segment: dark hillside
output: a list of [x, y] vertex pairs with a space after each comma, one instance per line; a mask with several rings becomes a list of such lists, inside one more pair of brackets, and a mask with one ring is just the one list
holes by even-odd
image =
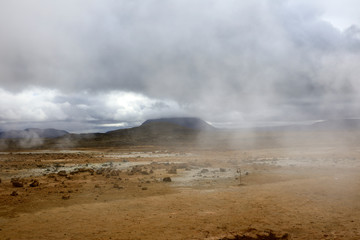
[[169, 123], [174, 124], [187, 128], [197, 130], [214, 130], [215, 128], [201, 119], [197, 118], [162, 118], [160, 119], [151, 119], [146, 121], [141, 125], [144, 126], [149, 124], [158, 123]]
[[27, 128], [29, 129], [21, 130], [13, 130], [2, 132], [0, 132], [0, 138], [3, 139], [12, 139], [31, 138], [55, 138], [63, 136], [70, 133], [66, 132], [68, 131], [53, 129], [45, 129], [31, 128]]

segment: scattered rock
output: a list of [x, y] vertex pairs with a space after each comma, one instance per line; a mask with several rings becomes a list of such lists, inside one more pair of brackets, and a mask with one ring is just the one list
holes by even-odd
[[11, 182], [14, 188], [15, 187], [23, 187], [24, 186], [23, 182], [22, 182], [18, 179], [17, 178], [13, 178], [12, 180], [11, 178]]
[[220, 172], [226, 172], [226, 169], [224, 168], [220, 168]]
[[164, 179], [163, 177], [163, 182], [171, 182], [172, 181], [170, 177], [165, 177]]
[[70, 199], [70, 195], [63, 195], [62, 198], [63, 200], [67, 200]]
[[112, 170], [110, 173], [111, 176], [119, 176], [119, 175], [121, 171], [119, 170]]
[[241, 235], [236, 235], [233, 237], [229, 238], [225, 237], [218, 240], [285, 240], [289, 239], [289, 234], [286, 233], [280, 236], [275, 235], [272, 231], [270, 231], [265, 234], [255, 234], [255, 236], [249, 236], [246, 234], [239, 236]]
[[31, 187], [35, 187], [39, 186], [39, 181], [38, 180], [34, 180], [29, 186]]
[[114, 183], [113, 188], [122, 189], [123, 189], [123, 187], [118, 185], [119, 184], [115, 184]]
[[78, 172], [76, 173], [81, 172], [88, 172], [92, 175], [93, 175], [95, 171], [93, 169], [89, 168], [80, 168], [76, 170], [73, 172]]
[[208, 173], [210, 171], [207, 169], [202, 169], [200, 173]]
[[175, 167], [173, 167], [167, 171], [169, 172], [167, 173], [172, 174], [177, 174], [177, 168]]
[[149, 188], [145, 187], [142, 187], [142, 190], [147, 190]]
[[65, 170], [62, 170], [58, 172], [59, 177], [60, 176], [65, 176], [63, 177], [67, 176], [67, 174]]
[[80, 170], [75, 170], [71, 172], [70, 171], [70, 175], [74, 175], [80, 172], [78, 171]]
[[94, 187], [97, 188], [101, 188], [100, 185], [96, 184], [95, 185]]
[[17, 196], [19, 194], [15, 191], [14, 191], [9, 195], [13, 196]]

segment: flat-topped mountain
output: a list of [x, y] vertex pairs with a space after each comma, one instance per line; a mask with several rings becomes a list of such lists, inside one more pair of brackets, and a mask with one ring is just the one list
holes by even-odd
[[210, 131], [217, 129], [199, 118], [162, 118], [160, 119], [152, 119], [145, 121], [141, 126], [125, 129], [120, 129], [104, 133], [86, 134], [73, 134], [64, 137], [76, 141], [78, 146], [86, 147], [91, 146], [101, 146], [105, 147], [114, 146], [143, 145], [167, 145], [171, 144], [178, 145], [190, 145], [195, 141], [197, 141], [199, 135], [216, 133], [218, 131]]
[[356, 119], [323, 121], [309, 125], [276, 127], [268, 128], [242, 129], [218, 129], [198, 118], [163, 118], [159, 119], [151, 119], [136, 127], [125, 129], [120, 129], [103, 133], [70, 134], [65, 131], [53, 129], [27, 129], [20, 131], [9, 131], [0, 133], [0, 146], [4, 149], [19, 149], [24, 148], [22, 143], [38, 138], [44, 138], [31, 145], [35, 149], [54, 148], [99, 148], [118, 147], [141, 146], [151, 146], [192, 147], [197, 146], [213, 148], [216, 147], [227, 147], [243, 149], [247, 148], [268, 147], [279, 147], [285, 145], [301, 146], [334, 144], [335, 145], [342, 144], [357, 145], [360, 140], [360, 120]]
[[195, 130], [214, 130], [215, 128], [201, 119], [197, 118], [184, 117], [182, 118], [169, 118], [151, 119], [146, 121], [140, 126], [145, 126], [150, 125], [159, 124], [163, 123], [179, 125], [179, 126]]
[[54, 129], [45, 129], [31, 128], [27, 128], [29, 129], [19, 130], [13, 130], [2, 132], [0, 132], [0, 138], [3, 139], [17, 139], [36, 138], [54, 138], [61, 137], [67, 134], [69, 134], [67, 131]]

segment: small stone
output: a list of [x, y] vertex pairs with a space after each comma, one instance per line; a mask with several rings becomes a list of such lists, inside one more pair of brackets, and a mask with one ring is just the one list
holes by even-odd
[[74, 175], [80, 172], [79, 170], [75, 170], [71, 172], [70, 171], [70, 175]]
[[34, 180], [29, 186], [31, 187], [35, 187], [39, 186], [39, 184], [38, 180]]
[[23, 183], [18, 180], [14, 180], [16, 179], [12, 180], [11, 181], [11, 182], [14, 188], [15, 187], [23, 187]]
[[163, 177], [163, 182], [171, 182], [172, 181], [170, 177], [165, 177], [164, 179]]
[[14, 191], [9, 195], [13, 196], [17, 196], [19, 194], [15, 191]]
[[61, 176], [67, 176], [67, 174], [65, 170], [62, 170], [58, 172], [58, 175]]
[[174, 167], [169, 170], [168, 171], [169, 174], [177, 174], [177, 169]]
[[142, 187], [142, 190], [147, 190], [149, 188], [145, 187]]
[[62, 198], [63, 200], [67, 200], [70, 199], [70, 195], [63, 195]]
[[220, 172], [226, 172], [226, 169], [224, 168], [220, 168]]
[[122, 189], [123, 189], [123, 187], [118, 185], [119, 184], [115, 184], [114, 183], [113, 188]]
[[112, 170], [110, 173], [111, 176], [119, 176], [120, 171], [118, 170]]

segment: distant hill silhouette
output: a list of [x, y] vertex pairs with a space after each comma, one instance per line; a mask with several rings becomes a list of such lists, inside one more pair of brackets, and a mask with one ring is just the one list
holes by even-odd
[[9, 131], [0, 133], [0, 147], [8, 149], [19, 149], [23, 148], [22, 139], [37, 138], [44, 138], [43, 144], [34, 146], [34, 148], [39, 149], [56, 148], [54, 149], [71, 148], [97, 148], [120, 147], [145, 146], [157, 146], [180, 147], [193, 148], [191, 147], [198, 146], [214, 148], [229, 147], [241, 149], [249, 148], [268, 147], [278, 147], [283, 145], [306, 146], [310, 145], [329, 146], [341, 144], [348, 144], [352, 146], [359, 144], [360, 140], [360, 120], [356, 119], [332, 120], [319, 122], [309, 125], [299, 125], [276, 127], [245, 129], [221, 129], [215, 128], [198, 118], [164, 118], [160, 119], [152, 119], [145, 121], [141, 126], [125, 129], [120, 129], [103, 133], [71, 134], [65, 131], [53, 129], [27, 129], [20, 131]]
[[210, 131], [217, 129], [198, 118], [163, 118], [161, 119], [152, 119], [145, 121], [141, 126], [125, 129], [120, 129], [104, 133], [82, 134], [72, 134], [62, 137], [67, 139], [68, 142], [76, 142], [77, 146], [88, 147], [100, 147], [123, 146], [146, 145], [167, 145], [172, 144], [179, 145], [190, 144], [197, 139], [200, 134], [210, 134], [218, 131]]
[[197, 118], [187, 118], [183, 117], [185, 118], [168, 118], [152, 119], [145, 121], [141, 126], [153, 125], [155, 124], [168, 123], [178, 125], [187, 128], [197, 130], [214, 130], [215, 128], [201, 119]]
[[314, 124], [306, 125], [288, 125], [284, 126], [266, 127], [262, 127], [256, 128], [253, 130], [268, 131], [280, 131], [284, 132], [289, 131], [356, 131], [360, 130], [360, 119], [341, 119], [337, 120], [328, 120], [312, 123]]
[[329, 120], [315, 123], [311, 125], [311, 129], [318, 130], [360, 130], [360, 119], [341, 119], [337, 120]]
[[67, 134], [69, 134], [67, 131], [54, 129], [45, 129], [31, 128], [27, 128], [29, 129], [19, 130], [13, 130], [2, 132], [0, 132], [0, 138], [3, 139], [13, 139], [32, 138], [54, 138], [61, 137]]

